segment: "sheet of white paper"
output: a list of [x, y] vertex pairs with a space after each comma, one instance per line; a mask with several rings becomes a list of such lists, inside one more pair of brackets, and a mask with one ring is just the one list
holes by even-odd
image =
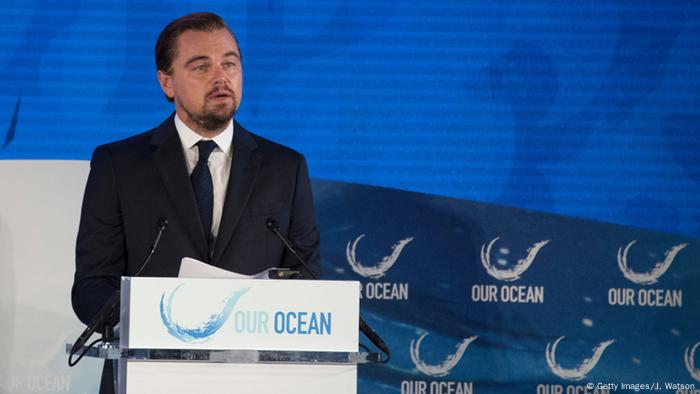
[[285, 273], [289, 273], [293, 272], [299, 274], [295, 271], [291, 271], [285, 268], [270, 268], [254, 275], [246, 275], [237, 273], [219, 268], [189, 257], [186, 257], [181, 260], [181, 264], [178, 277], [183, 278], [206, 278], [251, 279], [271, 279], [272, 277], [279, 278], [276, 275], [278, 271]]
[[232, 278], [245, 279], [250, 278], [252, 276], [240, 274], [213, 266], [192, 258], [186, 257], [181, 260], [181, 264], [178, 277], [183, 278]]

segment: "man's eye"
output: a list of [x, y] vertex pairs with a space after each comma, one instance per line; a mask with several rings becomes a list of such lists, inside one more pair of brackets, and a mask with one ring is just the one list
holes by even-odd
[[238, 65], [234, 62], [226, 62], [225, 64], [224, 62], [224, 67], [227, 68], [234, 68]]
[[197, 71], [206, 71], [207, 67], [206, 65], [198, 65], [192, 68], [194, 69], [192, 70]]

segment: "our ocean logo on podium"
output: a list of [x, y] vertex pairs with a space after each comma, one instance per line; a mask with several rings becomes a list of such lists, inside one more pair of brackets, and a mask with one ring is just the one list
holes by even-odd
[[[165, 290], [160, 297], [160, 314], [161, 320], [167, 331], [171, 336], [183, 342], [197, 344], [207, 341], [224, 326], [227, 321], [231, 320], [230, 329], [233, 333], [240, 334], [271, 335], [320, 335], [325, 336], [333, 334], [333, 313], [329, 311], [322, 311], [266, 309], [242, 310], [238, 308], [234, 309], [242, 297], [252, 289], [247, 288], [231, 291], [221, 302], [221, 310], [210, 313], [206, 319], [190, 327], [180, 323], [173, 317], [173, 313], [175, 296], [185, 283], [176, 286], [169, 294]], [[201, 313], [183, 312], [183, 319], [190, 321]], [[187, 301], [180, 301], [185, 307], [188, 303], [193, 306], [193, 299], [182, 296]], [[195, 305], [201, 305], [200, 300], [196, 300]]]
[[[417, 370], [431, 378], [436, 378], [448, 376], [453, 368], [461, 361], [469, 345], [477, 339], [477, 336], [467, 337], [455, 345], [455, 349], [453, 353], [444, 356], [443, 361], [436, 363], [428, 363], [421, 358], [421, 347], [423, 340], [430, 334], [426, 332], [416, 339], [412, 339], [410, 345], [410, 357]], [[401, 382], [401, 394], [438, 394], [449, 393], [470, 394], [474, 392], [473, 382], [429, 379], [431, 380], [414, 380], [410, 381], [406, 380]]]
[[[683, 304], [683, 289], [650, 288], [608, 288], [608, 304], [615, 306], [665, 307], [674, 308], [681, 308]], [[653, 267], [646, 271], [638, 272], [630, 267], [630, 251], [638, 240], [632, 240], [624, 246], [620, 246], [617, 253], [617, 265], [625, 278], [636, 285], [647, 286], [657, 283], [660, 279], [670, 268], [679, 253], [689, 245], [686, 243], [681, 243], [673, 246], [665, 251], [663, 259], [655, 263]], [[648, 252], [647, 256], [652, 259], [657, 259], [655, 252]]]
[[[568, 367], [564, 367], [557, 359], [556, 355], [558, 346], [566, 337], [562, 336], [547, 344], [545, 350], [545, 356], [548, 367], [553, 374], [565, 380], [574, 382], [583, 380], [597, 365], [600, 361], [606, 349], [614, 343], [615, 339], [608, 339], [597, 344], [592, 350], [591, 357], [581, 356], [581, 361], [576, 365]], [[584, 385], [578, 384], [561, 385], [563, 384], [540, 384], [536, 386], [536, 394], [553, 394], [576, 393], [610, 393], [610, 388], [604, 385], [589, 383]]]
[[684, 363], [686, 368], [690, 374], [691, 377], [699, 382], [700, 382], [700, 369], [695, 367], [695, 355], [697, 350], [700, 345], [700, 341], [699, 341], [693, 345], [692, 348], [688, 347], [685, 349], [684, 356]]
[[191, 343], [202, 343], [206, 341], [223, 326], [230, 316], [235, 305], [242, 296], [250, 290], [248, 288], [235, 291], [223, 301], [224, 307], [220, 312], [211, 314], [208, 319], [192, 328], [185, 327], [177, 323], [172, 317], [173, 300], [177, 292], [185, 284], [180, 284], [166, 297], [167, 292], [163, 292], [160, 302], [160, 312], [162, 321], [169, 334], [178, 339], [184, 342]]
[[[389, 269], [397, 263], [405, 247], [414, 240], [414, 237], [408, 237], [400, 240], [391, 246], [391, 250], [390, 254], [385, 256], [378, 262], [373, 265], [365, 265], [360, 262], [357, 256], [357, 248], [359, 243], [366, 235], [361, 233], [355, 240], [347, 242], [346, 249], [346, 256], [348, 263], [355, 272], [363, 277], [376, 280], [384, 277]], [[383, 282], [366, 282], [361, 284], [362, 288], [360, 294], [362, 298], [368, 299], [389, 300], [408, 300], [409, 296], [409, 287], [408, 283]]]
[[[481, 249], [481, 264], [490, 276], [500, 281], [507, 282], [513, 282], [519, 280], [524, 273], [529, 269], [542, 249], [551, 241], [543, 240], [535, 242], [526, 250], [525, 256], [508, 268], [509, 263], [508, 258], [511, 253], [510, 247], [502, 246], [497, 249], [498, 257], [495, 264], [492, 260], [492, 249], [501, 236], [497, 236], [487, 244], [483, 243]], [[471, 289], [471, 299], [475, 302], [529, 303], [538, 304], [544, 303], [544, 286], [540, 286], [505, 284], [500, 286], [489, 284], [474, 284]]]

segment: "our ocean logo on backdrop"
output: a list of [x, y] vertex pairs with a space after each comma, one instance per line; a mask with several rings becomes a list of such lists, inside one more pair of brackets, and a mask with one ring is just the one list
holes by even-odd
[[[494, 264], [491, 263], [491, 250], [493, 246], [500, 238], [500, 236], [495, 238], [486, 246], [486, 244], [482, 244], [481, 253], [481, 261], [488, 274], [499, 280], [506, 281], [514, 281], [520, 279], [520, 276], [531, 266], [540, 250], [551, 241], [549, 240], [544, 240], [537, 242], [527, 249], [527, 255], [524, 259], [519, 259], [517, 263], [512, 267], [507, 269], [502, 269], [496, 268]], [[506, 249], [502, 249], [506, 255], [510, 252]]]
[[607, 347], [613, 344], [616, 341], [613, 339], [603, 341], [593, 348], [593, 355], [589, 358], [584, 359], [580, 364], [572, 368], [564, 368], [556, 361], [556, 351], [558, 344], [566, 337], [564, 336], [557, 338], [554, 343], [548, 343], [546, 347], [546, 361], [551, 372], [563, 379], [574, 381], [582, 380], [597, 365], [601, 358]]
[[[481, 262], [487, 273], [494, 278], [500, 281], [511, 282], [521, 279], [521, 275], [530, 268], [541, 249], [548, 244], [551, 240], [543, 240], [535, 243], [526, 250], [526, 256], [520, 259], [509, 268], [499, 268], [495, 265], [508, 266], [508, 257], [511, 253], [511, 249], [507, 247], [501, 247], [497, 250], [501, 257], [496, 260], [496, 265], [492, 261], [492, 249], [501, 236], [499, 236], [491, 240], [488, 244], [484, 243], [481, 248]], [[544, 286], [508, 285], [476, 284], [471, 287], [471, 297], [474, 302], [532, 303], [544, 303]]]
[[[422, 342], [429, 333], [425, 332], [416, 340], [411, 339], [410, 348], [410, 357], [417, 370], [430, 377], [442, 377], [447, 376], [454, 367], [459, 363], [468, 347], [472, 342], [479, 337], [473, 336], [465, 338], [456, 345], [453, 353], [446, 356], [443, 361], [437, 364], [429, 364], [422, 360], [420, 354], [420, 350]], [[401, 394], [417, 394], [458, 393], [473, 393], [473, 382], [456, 381], [434, 380], [429, 381], [423, 380], [416, 380], [412, 381], [402, 381], [401, 386]]]
[[[683, 299], [683, 289], [641, 288], [610, 288], [608, 291], [608, 305], [631, 306], [658, 307], [682, 307]], [[626, 279], [638, 285], [647, 286], [657, 283], [660, 277], [666, 273], [674, 261], [679, 252], [680, 252], [689, 245], [686, 243], [681, 243], [673, 246], [664, 252], [664, 260], [656, 262], [652, 268], [644, 272], [637, 272], [630, 268], [628, 258], [630, 249], [637, 243], [637, 240], [632, 240], [626, 246], [618, 248], [617, 257], [618, 267]], [[654, 253], [648, 253], [651, 257], [655, 258]]]
[[695, 355], [696, 351], [700, 345], [700, 341], [693, 345], [692, 348], [686, 347], [684, 354], [684, 360], [685, 366], [692, 378], [700, 382], [700, 369], [696, 368], [695, 363]]
[[618, 265], [625, 278], [637, 284], [644, 285], [650, 285], [656, 283], [661, 276], [667, 271], [673, 262], [677, 254], [687, 246], [687, 243], [678, 244], [666, 251], [664, 260], [656, 263], [653, 268], [646, 272], [638, 273], [629, 268], [627, 259], [629, 250], [638, 240], [633, 240], [627, 244], [624, 248], [619, 247], [617, 257]]
[[479, 337], [475, 336], [465, 338], [459, 343], [456, 346], [455, 353], [448, 355], [442, 363], [434, 365], [430, 365], [421, 360], [420, 353], [420, 347], [423, 340], [428, 334], [427, 331], [416, 340], [411, 340], [410, 349], [410, 356], [417, 369], [429, 376], [436, 377], [446, 376], [457, 364], [463, 356], [467, 348], [472, 342]]
[[[408, 244], [414, 240], [414, 237], [408, 237], [400, 240], [391, 247], [391, 253], [383, 258], [377, 264], [367, 266], [362, 264], [357, 257], [357, 247], [361, 239], [365, 238], [365, 234], [362, 234], [353, 241], [348, 242], [346, 248], [346, 258], [353, 271], [366, 278], [377, 279], [384, 277], [389, 269], [395, 265], [404, 249]], [[408, 283], [380, 282], [369, 282], [365, 283], [361, 283], [362, 288], [360, 293], [362, 298], [371, 299], [394, 300], [408, 300]]]
[[223, 307], [220, 312], [210, 314], [208, 319], [194, 327], [185, 327], [177, 323], [172, 316], [173, 302], [175, 295], [184, 284], [179, 285], [166, 297], [167, 291], [163, 292], [160, 302], [160, 313], [162, 322], [170, 335], [184, 342], [191, 343], [201, 343], [206, 341], [223, 326], [231, 314], [235, 305], [243, 294], [247, 293], [250, 288], [235, 291], [223, 300]]
[[371, 266], [363, 266], [356, 256], [356, 250], [359, 242], [367, 234], [362, 234], [353, 241], [348, 242], [346, 249], [346, 257], [353, 271], [364, 277], [375, 279], [383, 277], [388, 270], [395, 264], [406, 245], [413, 241], [414, 237], [410, 237], [400, 240], [390, 248], [392, 251], [390, 255], [384, 256], [382, 260], [375, 265]]

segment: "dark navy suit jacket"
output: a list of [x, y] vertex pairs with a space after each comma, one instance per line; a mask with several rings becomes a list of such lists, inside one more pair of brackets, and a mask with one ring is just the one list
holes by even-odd
[[236, 122], [234, 126], [232, 166], [218, 235], [210, 259], [204, 231], [201, 226], [180, 140], [171, 116], [156, 128], [123, 140], [100, 146], [94, 152], [84, 196], [76, 247], [76, 269], [72, 293], [73, 308], [79, 319], [87, 324], [120, 284], [120, 276], [133, 276], [141, 267], [157, 234], [159, 221], [167, 217], [168, 225], [154, 254], [140, 276], [177, 277], [182, 257], [191, 257], [231, 271], [252, 275], [270, 267], [286, 267], [296, 269], [309, 276], [266, 225], [266, 217], [274, 218], [316, 274], [320, 275], [319, 234], [316, 226], [309, 178], [304, 157], [295, 151], [249, 132]]

